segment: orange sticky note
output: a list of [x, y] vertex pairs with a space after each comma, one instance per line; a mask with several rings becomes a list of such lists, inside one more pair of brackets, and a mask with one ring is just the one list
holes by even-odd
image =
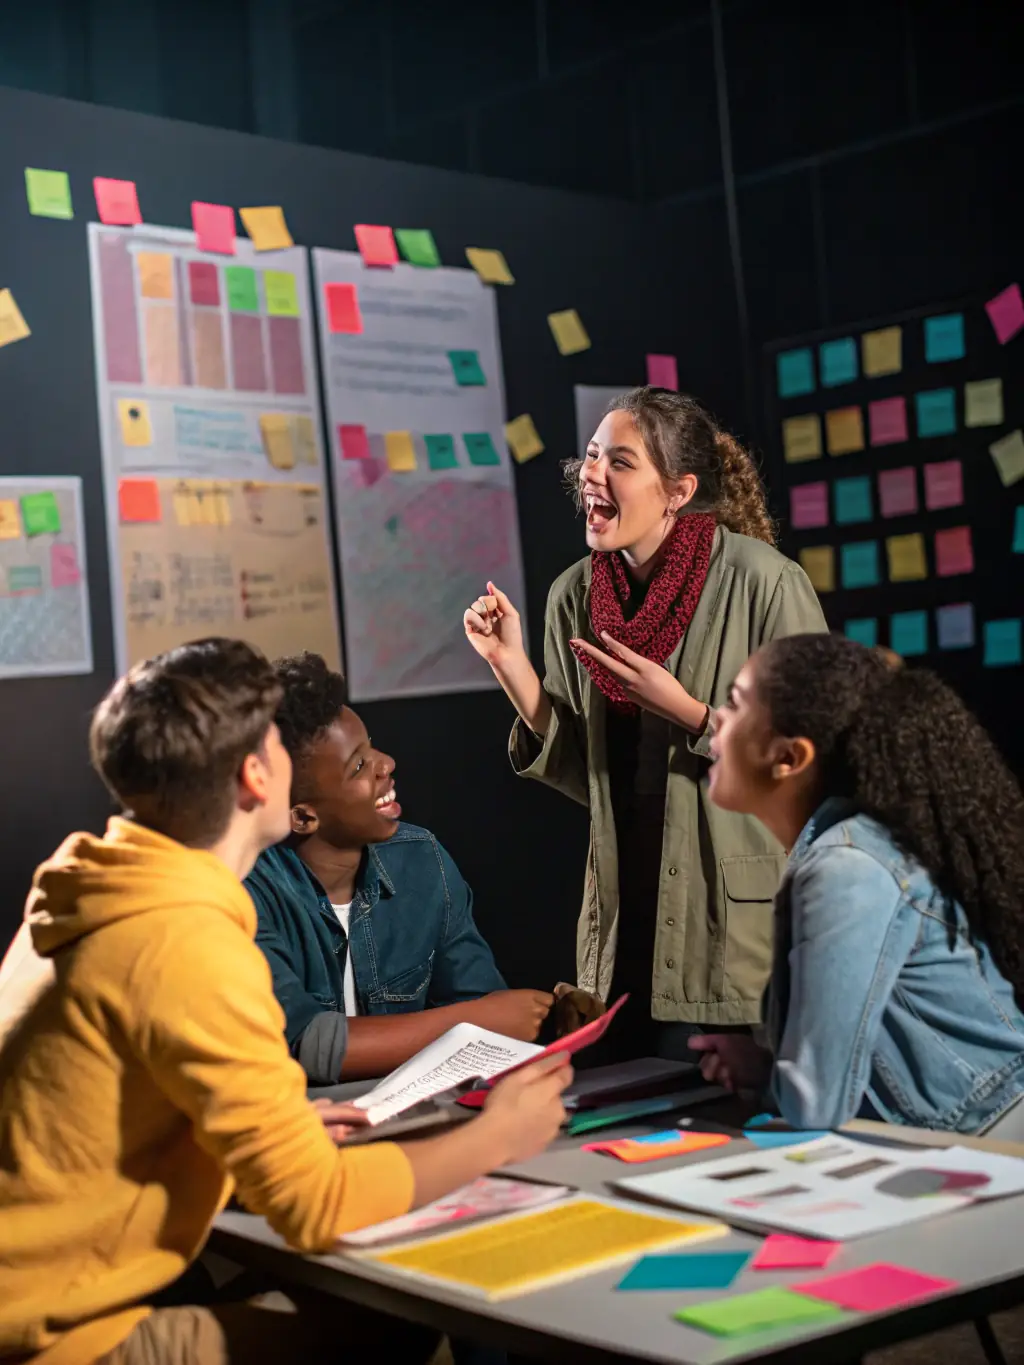
[[120, 522], [125, 523], [159, 523], [162, 519], [159, 489], [155, 479], [120, 479], [118, 489]]
[[886, 541], [890, 580], [895, 582], [908, 581], [919, 581], [927, 578], [927, 563], [923, 536], [919, 533], [909, 533], [904, 535], [888, 537]]
[[239, 212], [244, 226], [256, 251], [266, 251], [286, 249], [293, 245], [293, 240], [287, 225], [281, 206], [240, 208]]
[[816, 592], [826, 592], [835, 590], [835, 559], [833, 546], [818, 546], [801, 549], [799, 557], [801, 565]]
[[142, 252], [136, 256], [140, 282], [140, 290], [143, 297], [148, 298], [169, 300], [173, 298], [173, 264], [171, 254]]
[[128, 180], [113, 179], [102, 177], [94, 177], [93, 184], [98, 214], [102, 223], [110, 225], [137, 225], [143, 223], [138, 201], [136, 182]]
[[415, 448], [411, 434], [407, 431], [385, 432], [385, 448], [388, 465], [392, 471], [397, 473], [414, 472], [417, 467]]
[[0, 540], [20, 539], [22, 533], [17, 502], [9, 499], [0, 500]]
[[191, 206], [193, 227], [196, 234], [196, 245], [200, 250], [224, 254], [236, 254], [234, 209], [229, 206], [193, 201]]
[[828, 453], [834, 456], [862, 450], [865, 446], [863, 416], [860, 407], [853, 406], [826, 412], [826, 438]]

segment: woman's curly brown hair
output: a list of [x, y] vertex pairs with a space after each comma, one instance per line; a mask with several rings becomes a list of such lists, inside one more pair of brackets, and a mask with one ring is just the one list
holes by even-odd
[[815, 745], [822, 768], [822, 797], [844, 796], [887, 829], [899, 848], [921, 864], [947, 902], [957, 901], [963, 909], [972, 935], [986, 943], [1001, 970], [1020, 994], [1024, 989], [1024, 951], [1020, 926], [1024, 909], [1024, 797], [989, 736], [955, 693], [932, 672], [895, 666], [892, 658], [837, 635], [797, 635], [773, 641], [759, 653], [755, 666], [756, 688], [779, 734], [808, 737]]
[[[775, 545], [775, 528], [768, 511], [764, 487], [753, 458], [735, 438], [719, 427], [712, 416], [691, 396], [647, 385], [626, 392], [611, 402], [606, 411], [628, 411], [652, 461], [666, 483], [671, 484], [687, 474], [697, 475], [698, 490], [679, 515], [689, 512], [710, 512], [730, 530]], [[568, 460], [563, 467], [568, 488], [579, 502], [579, 474], [583, 460]]]

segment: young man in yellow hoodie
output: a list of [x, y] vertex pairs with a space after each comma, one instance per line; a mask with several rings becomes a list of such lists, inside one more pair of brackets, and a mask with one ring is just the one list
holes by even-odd
[[500, 1083], [480, 1117], [443, 1136], [405, 1144], [380, 1143], [339, 1152], [306, 1095], [304, 1072], [289, 1056], [266, 960], [254, 944], [255, 910], [241, 883], [260, 852], [289, 831], [291, 764], [273, 721], [281, 690], [269, 662], [242, 642], [216, 639], [189, 644], [135, 667], [113, 687], [96, 712], [91, 731], [92, 762], [127, 814], [111, 820], [104, 838], [73, 834], [37, 872], [26, 911], [35, 949], [55, 970], [0, 1050], [0, 1356], [45, 1365], [151, 1365], [275, 1360], [298, 1342], [296, 1318], [252, 1306], [151, 1310], [148, 1303], [198, 1256], [213, 1219], [233, 1191], [300, 1252], [325, 1252], [347, 1230], [404, 1213], [507, 1161], [522, 1159], [542, 1149], [558, 1130], [570, 1067], [548, 1058]]

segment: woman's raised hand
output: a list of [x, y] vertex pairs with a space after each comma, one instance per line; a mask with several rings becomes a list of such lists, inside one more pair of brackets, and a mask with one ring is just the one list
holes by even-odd
[[464, 627], [467, 638], [475, 650], [494, 668], [511, 657], [524, 654], [520, 616], [508, 597], [492, 583], [488, 581], [486, 593], [474, 601], [464, 614]]

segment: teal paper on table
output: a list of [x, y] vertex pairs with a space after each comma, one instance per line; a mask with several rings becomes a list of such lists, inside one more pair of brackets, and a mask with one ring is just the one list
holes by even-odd
[[945, 605], [936, 610], [937, 643], [940, 650], [954, 650], [974, 647], [975, 639], [974, 610], [971, 603]]
[[878, 543], [874, 541], [847, 543], [841, 546], [841, 579], [843, 588], [858, 588], [878, 585], [880, 580], [879, 575]]
[[788, 1130], [752, 1129], [746, 1128], [743, 1135], [758, 1148], [766, 1150], [795, 1145], [830, 1136], [829, 1130]]
[[852, 336], [822, 343], [819, 349], [819, 362], [822, 387], [835, 387], [855, 380], [858, 376], [858, 354], [856, 341]]
[[1013, 541], [1012, 548], [1014, 553], [1024, 554], [1024, 505], [1016, 507]]
[[456, 382], [460, 386], [486, 386], [486, 377], [480, 365], [478, 356], [476, 351], [468, 350], [454, 350], [448, 352], [449, 358]]
[[965, 354], [964, 321], [962, 312], [925, 318], [925, 360], [930, 363], [946, 362], [963, 358]]
[[836, 480], [834, 487], [835, 505], [835, 520], [837, 524], [849, 524], [872, 521], [873, 515], [871, 480], [867, 475]]
[[878, 623], [877, 618], [858, 618], [846, 621], [844, 625], [844, 634], [849, 639], [870, 648], [877, 646], [878, 640]]
[[909, 611], [893, 614], [890, 618], [890, 648], [904, 658], [928, 653], [928, 632], [927, 613], [923, 611]]
[[956, 397], [954, 388], [946, 388], [919, 392], [915, 396], [917, 423], [917, 433], [919, 437], [931, 437], [951, 434], [956, 431]]
[[802, 348], [781, 353], [777, 356], [777, 383], [779, 396], [784, 398], [814, 392], [815, 386], [813, 356], [810, 348]]
[[988, 667], [1009, 666], [1020, 665], [1024, 656], [1022, 649], [1022, 622], [1020, 618], [1011, 618], [986, 622], [984, 628], [984, 649], [983, 664]]
[[463, 434], [463, 439], [471, 464], [478, 466], [487, 466], [500, 465], [500, 456], [494, 445], [490, 434], [486, 432]]
[[730, 1286], [750, 1258], [750, 1252], [720, 1252], [722, 1253], [648, 1255], [641, 1258], [617, 1285], [618, 1290], [650, 1291], [665, 1290], [723, 1289]]

